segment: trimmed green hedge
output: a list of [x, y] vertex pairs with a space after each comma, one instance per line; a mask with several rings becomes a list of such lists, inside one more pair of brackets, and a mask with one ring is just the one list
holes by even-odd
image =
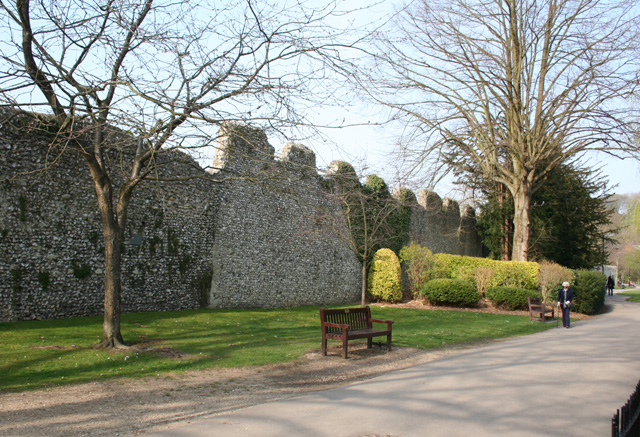
[[371, 263], [369, 272], [367, 285], [369, 294], [372, 298], [388, 302], [397, 302], [401, 300], [403, 296], [402, 289], [401, 267], [400, 262], [396, 254], [390, 249], [383, 248], [376, 252]]
[[536, 289], [536, 291], [528, 289], [516, 287], [498, 286], [487, 288], [486, 296], [495, 306], [509, 311], [518, 310], [528, 310], [528, 297], [535, 298], [540, 298], [540, 294]]
[[588, 270], [574, 270], [575, 276], [574, 282], [572, 288], [575, 294], [573, 303], [574, 303], [573, 311], [585, 314], [594, 314], [604, 305], [606, 292], [605, 289], [606, 277], [600, 272]]
[[476, 285], [475, 280], [475, 272], [478, 267], [490, 267], [493, 271], [489, 286], [507, 286], [537, 290], [538, 286], [538, 282], [539, 264], [534, 262], [514, 261], [502, 261], [483, 258], [439, 253], [434, 255], [434, 260], [436, 265], [435, 269], [439, 277], [454, 279], [461, 279]]
[[424, 284], [420, 291], [421, 296], [434, 305], [468, 306], [473, 305], [478, 303], [480, 296], [474, 285], [466, 281], [458, 279], [441, 278], [443, 279], [434, 279]]

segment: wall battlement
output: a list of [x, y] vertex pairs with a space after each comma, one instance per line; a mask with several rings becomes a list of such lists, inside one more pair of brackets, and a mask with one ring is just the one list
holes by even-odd
[[[317, 172], [315, 154], [303, 145], [288, 142], [276, 160], [274, 149], [261, 129], [230, 123], [223, 126], [211, 174], [204, 172], [191, 157], [179, 152], [160, 155], [159, 180], [146, 180], [135, 190], [130, 209], [127, 242], [123, 259], [123, 311], [159, 311], [207, 306], [225, 308], [344, 304], [357, 302], [360, 294], [361, 265], [342, 240], [321, 226], [318, 220], [330, 210], [341, 215], [340, 206], [329, 202], [322, 178]], [[104, 262], [101, 223], [91, 179], [83, 159], [73, 153], [64, 153], [45, 166], [51, 151], [45, 137], [15, 137], [0, 129], [0, 265], [0, 321], [75, 317], [102, 313], [104, 296], [103, 277]], [[441, 200], [437, 194], [421, 190], [412, 211], [410, 238], [435, 251], [478, 255], [480, 246], [472, 213], [453, 202]], [[160, 178], [180, 175], [194, 177], [181, 182], [162, 182]]]

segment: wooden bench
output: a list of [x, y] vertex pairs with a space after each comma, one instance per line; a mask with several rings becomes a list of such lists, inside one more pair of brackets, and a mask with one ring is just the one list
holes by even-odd
[[[348, 340], [367, 338], [367, 348], [372, 348], [372, 337], [387, 336], [387, 350], [391, 350], [392, 327], [393, 321], [381, 320], [371, 318], [370, 306], [356, 308], [330, 309], [320, 308], [320, 313], [322, 333], [322, 355], [327, 356], [327, 345], [328, 339], [337, 340], [341, 340], [343, 349], [343, 358], [347, 359], [348, 345], [347, 347]], [[386, 329], [373, 329], [373, 323], [386, 324]]]
[[529, 313], [530, 321], [534, 321], [534, 315], [536, 321], [545, 321], [546, 314], [551, 314], [551, 319], [555, 319], [555, 307], [552, 305], [542, 303], [540, 298], [533, 298], [529, 297], [528, 300]]

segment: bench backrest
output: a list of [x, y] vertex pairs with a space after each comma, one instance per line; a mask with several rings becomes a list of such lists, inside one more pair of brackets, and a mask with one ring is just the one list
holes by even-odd
[[534, 298], [528, 297], [528, 304], [531, 305], [541, 305], [541, 299], [539, 298]]
[[[326, 322], [340, 324], [348, 324], [350, 330], [371, 328], [371, 323], [370, 321], [371, 317], [370, 306], [365, 307], [334, 309], [320, 309], [320, 313], [322, 322]], [[340, 328], [331, 327], [327, 327], [327, 332], [340, 331]]]

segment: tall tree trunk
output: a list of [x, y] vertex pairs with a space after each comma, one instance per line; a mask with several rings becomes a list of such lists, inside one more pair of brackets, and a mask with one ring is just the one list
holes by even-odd
[[115, 227], [105, 225], [103, 230], [105, 245], [105, 273], [104, 280], [105, 292], [104, 309], [103, 332], [101, 347], [117, 347], [124, 346], [124, 342], [121, 334], [121, 298], [122, 248], [122, 234], [116, 225]]
[[362, 266], [362, 280], [361, 301], [361, 305], [363, 308], [366, 304], [367, 281], [367, 275], [368, 265], [366, 257], [363, 261]]
[[528, 183], [523, 183], [512, 193], [514, 202], [514, 228], [513, 239], [512, 260], [517, 261], [528, 261], [529, 242], [530, 234], [530, 205], [532, 193]]
[[126, 347], [121, 334], [121, 289], [122, 257], [123, 239], [127, 216], [127, 212], [132, 186], [124, 184], [117, 204], [114, 209], [112, 183], [102, 166], [102, 160], [99, 153], [85, 153], [84, 157], [88, 164], [92, 176], [102, 222], [102, 227], [105, 246], [105, 269], [104, 280], [105, 292], [103, 330], [102, 340], [98, 347]]
[[501, 235], [500, 239], [501, 247], [500, 260], [507, 261], [511, 259], [511, 251], [512, 219], [511, 214], [505, 214], [505, 206], [507, 199], [506, 187], [502, 184], [498, 184], [497, 190], [498, 192], [498, 202], [501, 213], [502, 220], [501, 221]]
[[511, 217], [505, 216], [502, 221], [501, 228], [502, 228], [501, 243], [501, 260], [506, 261], [511, 260], [512, 244], [511, 245], [512, 226]]

